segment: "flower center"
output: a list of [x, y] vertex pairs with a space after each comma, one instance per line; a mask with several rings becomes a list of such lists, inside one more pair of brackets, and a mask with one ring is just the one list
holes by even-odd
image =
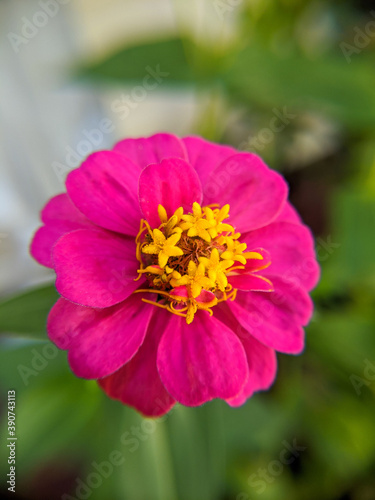
[[192, 212], [185, 214], [182, 207], [176, 210], [173, 216], [168, 219], [166, 211], [162, 205], [157, 206], [161, 225], [152, 230], [146, 220], [141, 219], [139, 232], [136, 238], [136, 255], [140, 265], [138, 279], [145, 274], [150, 286], [148, 289], [138, 289], [135, 293], [145, 292], [157, 294], [156, 302], [143, 299], [143, 301], [166, 309], [172, 313], [185, 317], [188, 324], [192, 322], [197, 309], [205, 309], [212, 315], [212, 307], [222, 301], [235, 299], [237, 290], [230, 285], [227, 276], [233, 271], [245, 268], [247, 259], [262, 259], [261, 255], [255, 252], [246, 252], [247, 245], [239, 240], [241, 234], [235, 231], [234, 227], [224, 222], [229, 216], [229, 204], [225, 205], [221, 208], [217, 205], [201, 207], [198, 203], [193, 203]]

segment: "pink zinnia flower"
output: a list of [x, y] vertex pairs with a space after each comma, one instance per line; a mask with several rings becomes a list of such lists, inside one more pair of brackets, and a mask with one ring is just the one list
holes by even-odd
[[288, 189], [283, 177], [268, 168], [256, 154], [240, 153], [231, 147], [217, 145], [196, 137], [179, 138], [168, 134], [158, 134], [149, 138], [122, 140], [110, 151], [95, 152], [67, 176], [66, 192], [51, 199], [42, 212], [43, 226], [36, 233], [30, 250], [38, 262], [56, 271], [56, 288], [62, 296], [50, 312], [47, 327], [49, 338], [60, 348], [68, 350], [69, 366], [78, 377], [97, 379], [100, 386], [109, 396], [135, 408], [147, 416], [164, 415], [176, 402], [195, 407], [214, 398], [222, 398], [232, 406], [240, 406], [256, 391], [268, 389], [276, 375], [276, 351], [293, 354], [300, 353], [304, 346], [304, 327], [312, 315], [312, 303], [307, 293], [317, 284], [319, 272], [311, 234], [287, 200]]

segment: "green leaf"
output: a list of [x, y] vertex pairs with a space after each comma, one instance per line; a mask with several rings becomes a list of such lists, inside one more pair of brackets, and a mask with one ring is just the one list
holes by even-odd
[[[372, 334], [374, 330], [374, 323], [372, 319], [368, 319], [356, 311], [351, 311], [347, 305], [345, 311], [333, 312], [327, 312], [321, 315], [320, 321], [314, 322], [309, 326], [308, 347], [312, 348], [317, 359], [316, 362], [322, 365], [318, 370], [323, 371], [336, 370], [338, 366], [342, 372], [349, 390], [355, 394], [350, 377], [352, 374], [362, 376], [364, 368], [364, 361], [375, 348], [375, 341]], [[337, 336], [333, 335], [332, 332], [339, 332], [339, 341]], [[337, 381], [338, 376], [336, 372], [335, 376]]]
[[334, 197], [333, 212], [332, 218], [335, 222], [334, 233], [334, 241], [340, 245], [331, 258], [329, 263], [336, 271], [337, 280], [341, 285], [352, 286], [356, 284], [375, 286], [375, 264], [374, 259], [375, 245], [373, 232], [375, 217], [375, 200], [362, 193], [358, 190], [348, 189], [343, 189]]
[[12, 333], [45, 339], [45, 333], [46, 319], [49, 311], [59, 297], [53, 284], [41, 287], [29, 290], [6, 300], [0, 303], [0, 332], [7, 333]]
[[[57, 459], [64, 454], [69, 457], [75, 457], [77, 453], [85, 454], [87, 434], [98, 411], [102, 400], [100, 392], [94, 381], [83, 381], [73, 377], [60, 376], [50, 379], [44, 379], [44, 384], [16, 394], [16, 430], [18, 453], [18, 465], [23, 474], [29, 473], [30, 469], [49, 460]], [[4, 466], [0, 466], [0, 471], [4, 472], [6, 462], [5, 457], [7, 452], [4, 447], [0, 452]], [[7, 423], [5, 419], [0, 427], [3, 436], [7, 434]]]
[[[141, 44], [136, 46], [127, 47], [114, 54], [102, 61], [85, 67], [78, 72], [80, 76], [92, 78], [99, 78], [124, 81], [141, 81], [148, 75], [152, 76], [148, 79], [150, 84], [165, 82], [174, 83], [189, 82], [193, 81], [193, 74], [186, 57], [184, 42], [178, 38], [173, 38]], [[160, 76], [157, 78], [152, 78], [158, 71]]]
[[373, 90], [374, 68], [365, 58], [354, 61], [349, 66], [344, 57], [332, 55], [313, 59], [296, 54], [281, 57], [264, 46], [253, 44], [240, 52], [235, 59], [229, 71], [225, 77], [226, 85], [233, 99], [251, 106], [258, 104], [268, 109], [275, 107], [290, 107], [289, 112], [295, 112], [309, 110], [320, 111], [341, 121], [349, 128], [354, 130], [375, 126], [375, 94]]

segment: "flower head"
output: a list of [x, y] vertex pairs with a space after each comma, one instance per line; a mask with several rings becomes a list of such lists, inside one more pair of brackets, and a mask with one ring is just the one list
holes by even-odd
[[163, 415], [177, 402], [190, 406], [199, 405], [214, 398], [221, 398], [233, 406], [241, 405], [256, 391], [267, 389], [273, 383], [276, 372], [276, 352], [300, 353], [304, 344], [303, 326], [307, 324], [313, 310], [308, 293], [316, 284], [319, 273], [310, 232], [287, 200], [287, 185], [279, 174], [271, 170], [254, 154], [244, 153], [194, 137], [180, 139], [170, 134], [158, 134], [146, 139], [126, 139], [117, 144], [113, 150], [94, 153], [67, 176], [67, 192], [50, 199], [42, 213], [43, 225], [34, 236], [31, 252], [40, 263], [56, 270], [56, 289], [62, 296], [50, 312], [47, 327], [49, 337], [59, 347], [67, 350], [70, 368], [79, 377], [95, 379], [108, 395], [136, 408], [147, 416]]

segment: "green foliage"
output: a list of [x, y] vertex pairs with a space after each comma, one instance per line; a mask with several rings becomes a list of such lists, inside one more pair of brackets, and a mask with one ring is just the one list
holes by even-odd
[[346, 281], [348, 284], [353, 283], [359, 284], [364, 282], [371, 284], [375, 287], [375, 262], [374, 258], [375, 252], [374, 226], [375, 218], [375, 199], [362, 192], [357, 189], [350, 189], [348, 188], [337, 193], [337, 198], [334, 205], [333, 218], [335, 221], [335, 229], [336, 237], [341, 245], [335, 257], [335, 265], [340, 269], [341, 275], [341, 279]]
[[188, 63], [183, 41], [177, 38], [147, 42], [142, 44], [125, 48], [115, 53], [108, 58], [100, 62], [79, 69], [78, 75], [87, 78], [95, 78], [117, 80], [124, 82], [141, 82], [148, 73], [147, 69], [151, 67], [154, 71], [158, 66], [162, 72], [166, 73], [165, 78], [165, 82], [176, 83], [190, 83], [194, 81], [194, 75]]
[[79, 69], [78, 74], [86, 78], [117, 81], [128, 84], [142, 84], [150, 69], [160, 68], [163, 73], [163, 84], [188, 85], [205, 83], [206, 87], [218, 81], [224, 93], [230, 100], [245, 106], [269, 109], [282, 105], [299, 113], [309, 111], [319, 111], [341, 122], [350, 130], [364, 130], [375, 125], [375, 96], [372, 83], [375, 76], [375, 71], [368, 58], [355, 59], [350, 65], [340, 52], [312, 58], [295, 51], [286, 54], [279, 54], [263, 43], [252, 39], [245, 48], [234, 46], [226, 53], [218, 52], [213, 48], [197, 45], [190, 39], [172, 38], [123, 48], [106, 59]]
[[49, 311], [59, 297], [53, 285], [48, 285], [40, 288], [27, 291], [5, 300], [0, 303], [0, 332], [9, 333], [35, 338], [41, 338], [45, 339], [45, 332], [46, 318]]
[[299, 54], [278, 55], [267, 47], [252, 44], [237, 55], [225, 78], [226, 87], [232, 98], [250, 107], [255, 103], [267, 109], [283, 105], [298, 113], [309, 111], [319, 111], [340, 121], [349, 129], [353, 130], [364, 129], [375, 126], [375, 95], [372, 83], [375, 76], [375, 71], [367, 62], [355, 61], [349, 66], [345, 59], [336, 54], [312, 59]]
[[[52, 377], [22, 393], [17, 400], [16, 414], [17, 418], [17, 434], [18, 464], [20, 472], [27, 474], [32, 466], [34, 468], [52, 456], [64, 454], [74, 457], [73, 450], [84, 455], [84, 441], [77, 439], [96, 413], [100, 401], [99, 394], [91, 389], [89, 383], [77, 380], [72, 377], [61, 377], [56, 378]], [[2, 429], [2, 435], [6, 434], [6, 421]], [[72, 406], [72, 401], [76, 401], [71, 411], [67, 412], [66, 409]], [[2, 460], [3, 467], [2, 472], [4, 474], [6, 460]], [[6, 450], [2, 448], [1, 453], [5, 455]]]

